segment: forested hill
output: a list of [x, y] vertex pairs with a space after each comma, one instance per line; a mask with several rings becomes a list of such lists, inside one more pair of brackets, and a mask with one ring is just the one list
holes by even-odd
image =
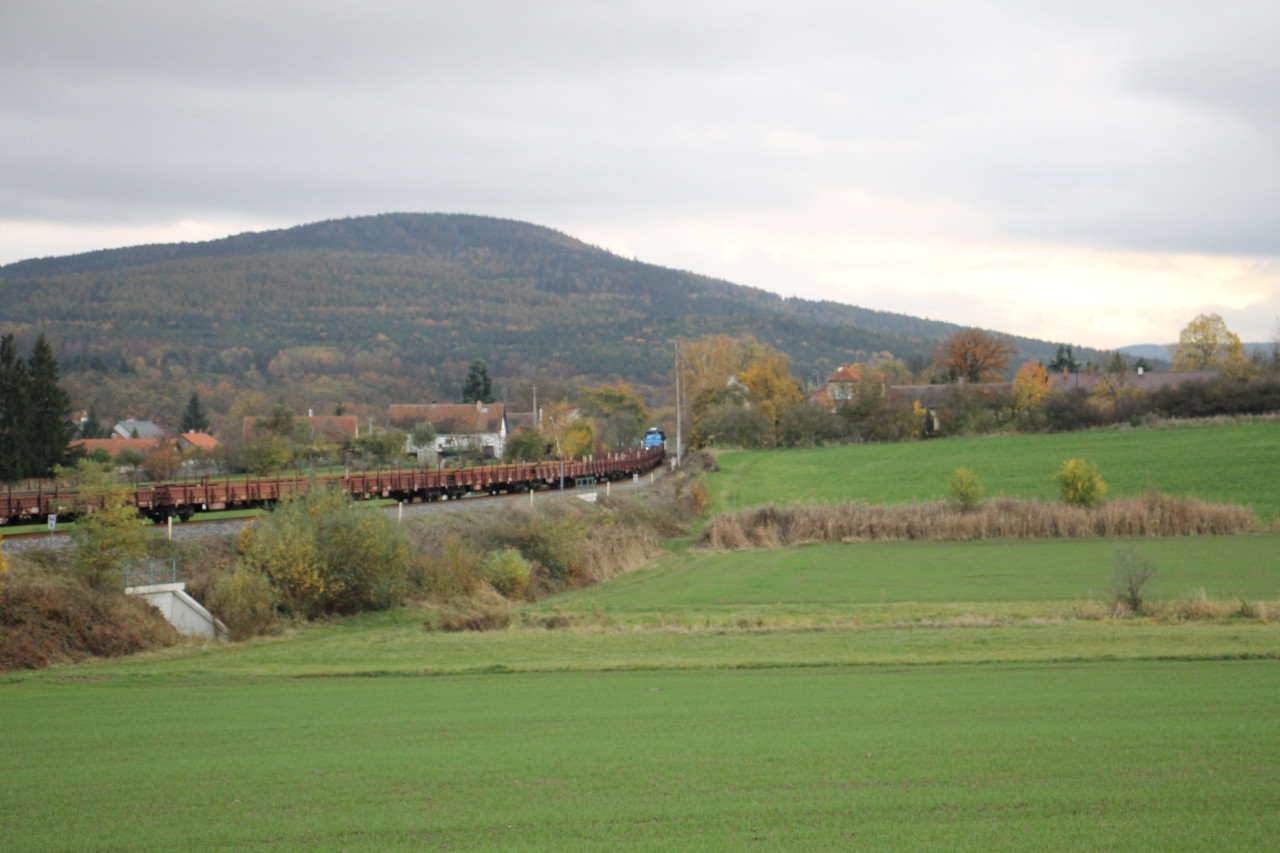
[[[387, 214], [325, 222], [198, 243], [151, 245], [15, 263], [0, 268], [3, 331], [45, 332], [72, 367], [143, 362], [164, 374], [172, 363], [190, 380], [216, 374], [232, 378], [250, 368], [282, 380], [328, 372], [353, 376], [398, 370], [432, 382], [442, 397], [449, 397], [469, 360], [484, 357], [498, 379], [517, 380], [543, 370], [600, 380], [614, 375], [644, 385], [664, 383], [670, 365], [670, 338], [711, 333], [750, 334], [787, 352], [802, 377], [885, 350], [905, 359], [927, 355], [955, 325], [834, 303], [787, 299], [764, 291], [623, 258], [544, 227], [501, 219], [453, 214]], [[1047, 342], [1017, 339], [1027, 357], [1049, 359], [1055, 347]], [[368, 371], [355, 362], [365, 355]]]
[[490, 278], [501, 278], [503, 269], [535, 282], [539, 290], [563, 293], [624, 293], [640, 298], [651, 304], [682, 303], [681, 296], [727, 296], [735, 300], [734, 310], [754, 306], [768, 313], [781, 313], [829, 325], [853, 325], [891, 334], [930, 340], [950, 335], [956, 325], [832, 302], [786, 299], [762, 290], [628, 260], [545, 227], [506, 219], [456, 214], [389, 214], [331, 221], [272, 231], [252, 232], [200, 243], [157, 244], [22, 261], [0, 268], [0, 278], [51, 278], [87, 273], [115, 272], [169, 262], [235, 258], [302, 251], [405, 255], [463, 264], [478, 264]]

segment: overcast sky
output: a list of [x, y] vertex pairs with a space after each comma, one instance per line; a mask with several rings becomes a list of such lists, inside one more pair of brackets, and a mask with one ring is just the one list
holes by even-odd
[[1245, 341], [1276, 336], [1280, 301], [1280, 4], [1273, 0], [982, 2], [543, 0], [539, 2], [244, 2], [0, 0], [0, 262], [148, 242], [197, 240], [330, 218], [394, 211], [465, 212], [532, 221], [638, 259], [773, 290], [1100, 347], [1169, 342], [1199, 312], [1219, 312]]

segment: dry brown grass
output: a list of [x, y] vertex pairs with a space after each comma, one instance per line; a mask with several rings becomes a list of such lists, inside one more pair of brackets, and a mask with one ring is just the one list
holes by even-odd
[[437, 608], [435, 618], [423, 624], [429, 630], [440, 630], [449, 632], [497, 630], [508, 627], [511, 623], [515, 609], [514, 605], [487, 584], [482, 584], [477, 590], [468, 595], [454, 597]]
[[619, 525], [606, 525], [592, 528], [580, 549], [581, 566], [579, 580], [584, 586], [601, 583], [615, 577], [642, 567], [662, 553], [655, 534], [650, 528], [626, 527]]
[[122, 591], [96, 591], [72, 579], [35, 576], [31, 573], [16, 572], [0, 595], [0, 670], [36, 669], [60, 663], [74, 662], [90, 657], [113, 657], [173, 644], [179, 636], [158, 611], [142, 600], [124, 595]]
[[702, 545], [717, 550], [767, 549], [813, 543], [913, 540], [956, 541], [1010, 538], [1065, 538], [1210, 535], [1247, 533], [1259, 528], [1258, 519], [1250, 508], [1154, 494], [1135, 498], [1114, 500], [1092, 509], [1050, 502], [1004, 498], [989, 500], [976, 510], [964, 512], [944, 502], [883, 506], [865, 504], [762, 506], [713, 517], [704, 530]]

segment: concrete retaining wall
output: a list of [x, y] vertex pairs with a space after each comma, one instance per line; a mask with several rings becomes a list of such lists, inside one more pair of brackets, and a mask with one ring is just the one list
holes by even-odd
[[153, 606], [160, 610], [167, 620], [182, 634], [221, 640], [229, 639], [229, 632], [225, 625], [211, 615], [208, 610], [185, 592], [185, 583], [178, 582], [125, 588], [126, 594], [143, 597]]

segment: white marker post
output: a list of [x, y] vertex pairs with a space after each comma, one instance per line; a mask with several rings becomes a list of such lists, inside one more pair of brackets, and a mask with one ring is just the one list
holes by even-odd
[[57, 513], [53, 514], [50, 514], [47, 521], [48, 528], [50, 532], [50, 539], [53, 540], [57, 524]]

